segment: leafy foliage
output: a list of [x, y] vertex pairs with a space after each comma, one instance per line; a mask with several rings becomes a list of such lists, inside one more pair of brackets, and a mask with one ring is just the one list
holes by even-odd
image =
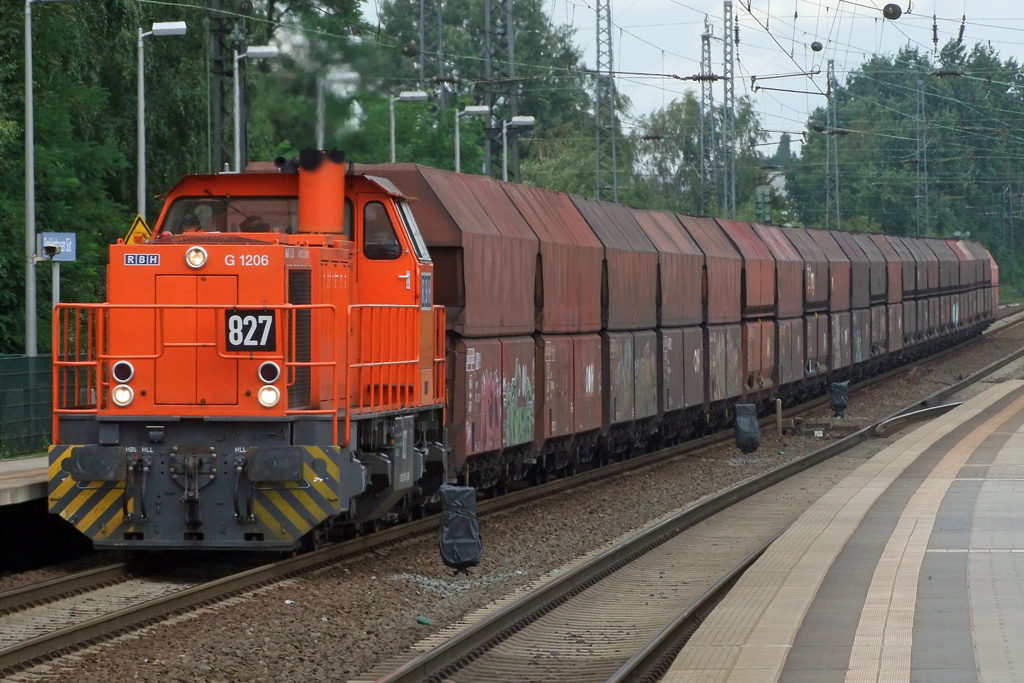
[[[127, 0], [106, 0], [71, 5], [40, 3], [33, 6], [36, 214], [37, 230], [78, 233], [78, 260], [62, 269], [63, 290], [82, 302], [102, 299], [107, 246], [127, 231], [135, 201], [136, 53], [137, 29], [148, 21], [178, 19], [161, 6], [154, 9]], [[8, 285], [0, 291], [0, 352], [23, 351], [25, 251], [24, 148], [24, 42], [23, 3], [3, 0], [0, 16], [0, 275]], [[206, 105], [205, 46], [203, 31], [194, 31], [189, 37], [151, 40], [147, 45], [149, 188], [168, 188], [181, 174], [195, 170], [206, 153], [205, 118], [194, 115]], [[46, 351], [49, 345], [49, 265], [38, 266], [40, 349]]]
[[[851, 74], [836, 95], [840, 181], [840, 203], [843, 228], [912, 236], [918, 232], [925, 235], [951, 236], [954, 231], [968, 232], [994, 252], [1008, 274], [1019, 271], [1021, 189], [1018, 181], [1024, 162], [1024, 133], [1021, 129], [1022, 73], [1014, 59], [1002, 60], [990, 47], [980, 44], [969, 50], [953, 41], [944, 47], [935, 60], [915, 49], [904, 49], [894, 56], [874, 56]], [[794, 208], [801, 220], [811, 225], [823, 222], [825, 194], [824, 185], [826, 119], [823, 107], [812, 113], [801, 159], [787, 168], [787, 188]], [[924, 155], [918, 155], [918, 82], [924, 99], [927, 164], [927, 205], [924, 192], [918, 193], [918, 169], [924, 170]]]
[[[717, 215], [724, 198], [721, 178], [710, 177], [704, 182], [702, 204], [701, 157], [701, 103], [688, 91], [681, 102], [676, 99], [662, 109], [640, 119], [637, 156], [633, 171], [633, 199], [639, 206], [669, 209], [692, 215]], [[755, 187], [766, 182], [767, 176], [757, 145], [768, 138], [762, 130], [749, 98], [743, 97], [737, 101], [735, 126], [738, 148], [736, 162], [737, 174], [736, 185], [737, 199], [742, 205], [746, 199], [754, 197]], [[707, 144], [713, 160], [724, 159], [723, 130], [723, 112], [720, 107], [710, 115], [705, 123]], [[753, 214], [752, 204], [749, 213]]]

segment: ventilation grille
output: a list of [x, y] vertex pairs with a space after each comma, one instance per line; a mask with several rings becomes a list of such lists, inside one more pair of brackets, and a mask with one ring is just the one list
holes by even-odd
[[[311, 310], [303, 309], [292, 312], [291, 326], [295, 329], [294, 337], [289, 334], [288, 345], [289, 360], [293, 362], [311, 362]], [[311, 407], [311, 367], [293, 367], [288, 389], [288, 409], [302, 409]], [[311, 303], [311, 270], [292, 269], [288, 271], [288, 303], [298, 305], [307, 305]]]

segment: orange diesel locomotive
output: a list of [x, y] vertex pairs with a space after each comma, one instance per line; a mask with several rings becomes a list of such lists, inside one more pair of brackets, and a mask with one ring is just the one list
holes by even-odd
[[107, 304], [60, 304], [54, 317], [54, 443], [50, 455], [49, 507], [101, 546], [291, 549], [299, 543], [315, 547], [330, 524], [370, 525], [416, 511], [445, 479], [444, 395], [445, 309], [432, 305], [433, 265], [408, 204], [390, 181], [365, 175], [347, 175], [343, 154], [309, 151], [277, 173], [188, 176], [169, 192], [153, 241], [111, 246]]

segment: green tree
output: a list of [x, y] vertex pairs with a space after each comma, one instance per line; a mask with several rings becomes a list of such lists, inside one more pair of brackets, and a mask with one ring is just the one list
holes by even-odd
[[[663, 108], [639, 119], [637, 150], [633, 181], [633, 199], [639, 206], [670, 209], [692, 215], [701, 214], [701, 118], [700, 103], [690, 91], [681, 100], [674, 100]], [[767, 181], [763, 158], [757, 146], [768, 138], [762, 130], [750, 99], [742, 96], [737, 102], [735, 124], [737, 144], [737, 168], [736, 191], [739, 204], [738, 216], [748, 208], [752, 220], [755, 188]], [[715, 132], [715, 147], [709, 152], [717, 164], [725, 155], [721, 132], [723, 111], [719, 107], [708, 120]], [[709, 183], [704, 189], [705, 197], [704, 214], [717, 215], [723, 199], [723, 188]]]
[[792, 139], [790, 133], [781, 133], [778, 146], [776, 152], [770, 160], [772, 164], [778, 167], [785, 167], [796, 162], [797, 157], [791, 150]]
[[[836, 93], [837, 131], [827, 129], [824, 107], [809, 116], [807, 138], [800, 161], [787, 169], [787, 190], [802, 222], [820, 226], [824, 213], [825, 137], [831, 135], [838, 145], [840, 176], [840, 202], [843, 228], [906, 235], [920, 234], [942, 236], [968, 231], [995, 253], [1007, 273], [1020, 272], [1021, 239], [1009, 229], [1020, 223], [1019, 206], [1010, 212], [1010, 200], [1019, 201], [1018, 179], [1024, 168], [1024, 125], [1021, 88], [1024, 76], [1014, 59], [1003, 60], [991, 47], [979, 44], [969, 49], [951, 40], [934, 59], [915, 49], [904, 49], [894, 56], [874, 56], [851, 73]], [[923, 171], [925, 158], [918, 153], [918, 90], [924, 99], [927, 164], [927, 203], [924, 189], [918, 193], [918, 169]]]
[[[154, 21], [180, 19], [182, 11], [191, 22], [189, 36], [153, 40], [147, 43], [147, 121], [149, 186], [152, 194], [167, 188], [184, 173], [198, 171], [206, 149], [206, 48], [201, 13], [156, 5], [145, 5], [125, 0], [104, 0], [73, 4], [36, 4], [33, 9], [33, 27], [37, 230], [78, 233], [78, 261], [62, 268], [63, 290], [76, 301], [99, 301], [104, 295], [107, 246], [128, 231], [135, 204], [136, 44], [138, 28]], [[24, 252], [24, 43], [23, 2], [0, 0], [0, 271], [6, 285], [0, 293], [0, 352], [23, 352], [25, 259]], [[49, 266], [43, 263], [38, 269], [40, 350], [49, 349]], [[151, 202], [151, 220], [159, 209], [159, 202]]]
[[[439, 109], [436, 96], [429, 107], [416, 110], [412, 115], [422, 117], [427, 111], [433, 119], [432, 131], [424, 123], [414, 124], [398, 109], [420, 106], [396, 104], [396, 119], [405, 117], [407, 130], [415, 130], [421, 139], [410, 142], [407, 134], [397, 135], [399, 147], [406, 144], [410, 157], [399, 152], [398, 158], [436, 159], [441, 167], [450, 168], [453, 163], [453, 105], [482, 104], [484, 75], [484, 26], [483, 3], [478, 0], [450, 0], [444, 4], [446, 70], [455, 82], [436, 85], [419, 83], [418, 1], [412, 0], [387, 0], [380, 7], [380, 26], [363, 36], [363, 43], [373, 43], [375, 56], [360, 65], [361, 82], [349, 128], [338, 137], [358, 159], [373, 162], [387, 161], [387, 98], [403, 90], [424, 87], [437, 94], [443, 87], [448, 107]], [[524, 161], [530, 157], [533, 139], [540, 145], [553, 138], [563, 138], [591, 132], [590, 99], [585, 89], [587, 78], [570, 27], [553, 25], [541, 0], [524, 0], [515, 4], [517, 81], [512, 85], [518, 97], [518, 112], [536, 117], [536, 129], [522, 143]], [[478, 172], [481, 165], [482, 120], [463, 118], [463, 171]], [[497, 120], [508, 118], [509, 113], [501, 103], [493, 111]], [[396, 130], [402, 128], [402, 121], [396, 120]], [[410, 156], [419, 151], [423, 156]]]

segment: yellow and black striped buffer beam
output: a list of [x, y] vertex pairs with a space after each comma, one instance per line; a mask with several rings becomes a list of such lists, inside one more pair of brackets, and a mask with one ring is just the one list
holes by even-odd
[[261, 483], [254, 485], [254, 514], [261, 531], [281, 540], [298, 539], [322, 521], [339, 513], [341, 508], [338, 492], [340, 471], [337, 458], [341, 456], [337, 448], [322, 448], [307, 445], [305, 449], [309, 455], [303, 467], [304, 479], [300, 482]]
[[[348, 501], [340, 502], [340, 449], [307, 446], [302, 481], [251, 483], [246, 479], [240, 496], [243, 508], [251, 486], [253, 520], [235, 518], [230, 503], [236, 475], [232, 473], [223, 475], [214, 488], [203, 488], [204, 525], [218, 540], [242, 540], [247, 533], [262, 533], [269, 540], [288, 541], [297, 540], [317, 525], [348, 507]], [[63, 465], [80, 445], [57, 445], [50, 448], [48, 504], [50, 512], [59, 515], [92, 540], [121, 539], [125, 533], [143, 533], [148, 540], [157, 540], [158, 529], [178, 528], [185, 514], [180, 488], [161, 505], [149, 503], [147, 521], [136, 515], [142, 490], [141, 477], [130, 468], [125, 481], [76, 481]], [[149, 500], [155, 491], [165, 490], [169, 482], [160, 480], [155, 470], [149, 473]], [[217, 504], [226, 498], [229, 505]], [[226, 531], [226, 537], [218, 532], [222, 529]]]
[[75, 481], [63, 467], [64, 461], [71, 456], [78, 446], [68, 445], [56, 445], [49, 448], [49, 475], [48, 504], [50, 512], [57, 514], [73, 525], [82, 533], [96, 540], [108, 538], [124, 521], [126, 511], [130, 515], [133, 510], [133, 501], [126, 494], [126, 487], [131, 482]]

